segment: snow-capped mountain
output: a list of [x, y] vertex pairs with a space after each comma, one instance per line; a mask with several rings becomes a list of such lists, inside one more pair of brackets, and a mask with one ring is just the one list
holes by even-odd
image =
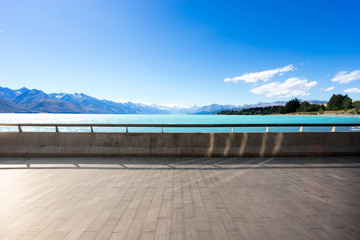
[[[173, 104], [166, 105], [154, 104], [135, 103], [130, 101], [124, 102], [117, 102], [103, 99], [99, 99], [82, 93], [67, 94], [69, 93], [55, 93], [47, 94], [40, 90], [23, 88], [15, 90], [0, 87], [0, 112], [33, 112], [56, 113], [79, 113], [114, 114], [215, 114], [223, 110], [241, 109], [253, 107], [261, 107], [277, 105], [283, 105], [287, 102], [261, 103], [241, 106], [213, 104], [205, 106], [194, 105], [189, 107]], [[319, 102], [324, 103], [324, 101], [315, 100], [312, 102]]]

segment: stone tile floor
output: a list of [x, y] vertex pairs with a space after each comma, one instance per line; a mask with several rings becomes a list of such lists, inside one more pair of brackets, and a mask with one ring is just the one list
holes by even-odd
[[175, 239], [305, 239], [360, 239], [360, 157], [275, 158], [68, 158], [4, 158], [0, 159], [0, 239]]

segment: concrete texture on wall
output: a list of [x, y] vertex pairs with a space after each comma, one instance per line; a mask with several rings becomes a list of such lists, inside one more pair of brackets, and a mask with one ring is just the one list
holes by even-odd
[[318, 156], [341, 155], [360, 155], [360, 133], [354, 132], [309, 132], [297, 133], [293, 132], [251, 133], [74, 133], [24, 132], [20, 133], [12, 132], [0, 132], [0, 156], [148, 156], [162, 156], [187, 157], [191, 156], [202, 157], [215, 157], [254, 156], [258, 157], [267, 156]]

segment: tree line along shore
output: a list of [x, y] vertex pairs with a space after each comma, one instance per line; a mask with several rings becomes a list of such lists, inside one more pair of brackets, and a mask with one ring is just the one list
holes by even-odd
[[224, 110], [216, 114], [219, 115], [266, 115], [289, 114], [353, 114], [355, 115], [360, 113], [360, 101], [353, 101], [348, 95], [334, 94], [330, 99], [327, 104], [312, 104], [306, 101], [301, 101], [297, 98], [290, 100], [283, 106], [279, 106], [257, 107], [238, 110]]

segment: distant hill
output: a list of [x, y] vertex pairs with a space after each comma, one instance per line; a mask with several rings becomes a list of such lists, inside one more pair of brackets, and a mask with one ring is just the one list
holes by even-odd
[[7, 88], [0, 87], [0, 98], [6, 99], [7, 100], [12, 101], [18, 96], [30, 90], [26, 88], [22, 88], [17, 90], [14, 90]]
[[319, 100], [308, 100], [306, 101], [312, 104], [321, 104], [319, 105], [323, 104], [327, 104], [328, 102], [329, 101]]
[[20, 105], [14, 103], [3, 98], [0, 98], [0, 112], [3, 113], [27, 113], [36, 112], [36, 111], [28, 109]]
[[[214, 114], [226, 110], [236, 110], [236, 111], [247, 108], [256, 107], [278, 106], [285, 105], [286, 102], [279, 101], [270, 103], [262, 102], [255, 104], [250, 104], [239, 106], [214, 104], [203, 106], [194, 105], [190, 107], [186, 107], [175, 105], [166, 106], [154, 104], [148, 104], [129, 102], [116, 102], [104, 99], [100, 99], [81, 93], [76, 93], [72, 94], [66, 93], [55, 93], [47, 94], [40, 90], [36, 89], [21, 88], [16, 90], [14, 90], [4, 87], [0, 87], [0, 113], [30, 112], [51, 113], [78, 113], [101, 114], [195, 114], [199, 115], [208, 114]], [[307, 102], [314, 103], [326, 103], [326, 101], [313, 100]]]
[[42, 99], [29, 103], [25, 105], [30, 109], [40, 112], [47, 113], [93, 113], [93, 110], [84, 106], [65, 101], [57, 100], [58, 99], [44, 98], [46, 99]]
[[148, 105], [136, 103], [129, 102], [121, 103], [116, 102], [107, 100], [101, 100], [82, 93], [69, 94], [63, 93], [58, 94], [54, 93], [55, 94], [48, 94], [51, 98], [65, 101], [81, 105], [86, 107], [96, 113], [103, 114], [144, 114], [142, 113], [151, 114], [169, 114], [172, 112], [165, 110], [160, 109], [155, 105]]
[[[262, 104], [262, 106], [258, 106], [261, 104], [254, 105], [243, 109], [230, 109], [224, 110], [218, 113], [218, 115], [267, 115], [278, 114], [301, 113], [305, 113], [303, 112], [310, 113], [310, 112], [323, 113], [326, 109], [323, 103], [326, 101], [311, 100], [313, 101], [304, 101], [296, 98], [291, 100], [290, 100], [284, 104], [281, 102], [277, 102], [277, 104], [273, 103], [274, 104]], [[341, 103], [340, 106], [344, 109], [349, 109], [352, 105], [351, 99], [347, 97], [347, 95], [344, 96], [340, 95], [340, 97], [347, 98], [346, 106]]]
[[82, 93], [68, 94], [64, 93], [60, 93], [60, 94], [55, 93], [53, 94], [49, 94], [50, 97], [57, 100], [64, 101], [83, 106], [89, 109], [95, 113], [103, 114], [107, 114], [112, 113], [112, 114], [121, 113], [127, 113], [127, 111], [119, 106], [119, 107], [113, 104], [115, 102], [110, 102], [110, 101], [107, 103], [103, 101], [93, 97], [87, 95]]
[[240, 108], [237, 106], [231, 105], [227, 105], [211, 104], [213, 105], [204, 106], [199, 108], [192, 113], [197, 115], [210, 114], [215, 114], [219, 112], [219, 111], [226, 110], [230, 110]]
[[[154, 104], [150, 105], [139, 103], [126, 102], [122, 103], [106, 100], [101, 100], [85, 94], [81, 93], [70, 94], [66, 93], [55, 93], [47, 94], [40, 90], [23, 88], [15, 90], [7, 88], [0, 87], [0, 97], [1, 101], [0, 108], [0, 112], [4, 113], [19, 112], [32, 112], [55, 113], [79, 113], [114, 114], [172, 114], [172, 108], [161, 106]], [[177, 107], [174, 111], [181, 112]]]
[[33, 90], [26, 91], [17, 96], [16, 97], [12, 102], [26, 107], [27, 106], [32, 104], [40, 100], [47, 99], [49, 99], [49, 96], [40, 90], [33, 89]]
[[[255, 108], [261, 108], [277, 106], [283, 106], [288, 102], [284, 101], [278, 101], [274, 102], [261, 102], [254, 104], [247, 104], [234, 108], [223, 109], [218, 112], [220, 112], [225, 110], [229, 111], [233, 110], [234, 111], [239, 111], [244, 109]], [[320, 104], [325, 104], [329, 101], [319, 100], [305, 100], [308, 102], [312, 104], [317, 104], [322, 105]], [[299, 100], [302, 101], [304, 100]]]
[[231, 110], [238, 111], [244, 109], [250, 108], [263, 107], [278, 106], [282, 106], [286, 104], [286, 101], [278, 101], [274, 102], [261, 102], [254, 104], [246, 104], [234, 109], [222, 109], [225, 110]]

